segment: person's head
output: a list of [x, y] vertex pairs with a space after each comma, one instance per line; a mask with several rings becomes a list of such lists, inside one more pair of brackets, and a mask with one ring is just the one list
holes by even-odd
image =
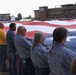
[[75, 58], [70, 67], [70, 70], [72, 75], [76, 75], [76, 58]]
[[34, 42], [39, 43], [43, 44], [41, 43], [43, 43], [45, 38], [43, 33], [41, 32], [37, 32], [36, 34], [35, 32], [34, 38]]
[[9, 28], [14, 31], [16, 30], [16, 24], [14, 23], [10, 23]]
[[43, 43], [45, 39], [45, 37], [43, 33], [41, 32], [37, 32], [36, 34], [35, 32], [34, 39], [34, 40], [32, 48], [33, 49], [36, 45], [36, 44], [40, 43], [38, 44], [43, 44]]
[[2, 28], [3, 30], [4, 26], [4, 25], [1, 21], [0, 24], [0, 28]]
[[17, 29], [17, 34], [19, 34], [23, 36], [25, 36], [26, 32], [26, 28], [23, 26], [19, 26]]
[[60, 27], [56, 28], [53, 32], [53, 41], [55, 41], [55, 42], [64, 44], [66, 41], [68, 34], [68, 33], [67, 29], [62, 27]]

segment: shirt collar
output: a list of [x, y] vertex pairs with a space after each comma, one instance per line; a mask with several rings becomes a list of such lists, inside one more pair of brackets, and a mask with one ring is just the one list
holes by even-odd
[[56, 45], [64, 46], [64, 44], [55, 42], [55, 46]]

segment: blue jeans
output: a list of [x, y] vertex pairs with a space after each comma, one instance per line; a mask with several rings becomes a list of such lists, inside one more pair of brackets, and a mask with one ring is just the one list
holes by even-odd
[[25, 60], [21, 59], [21, 75], [35, 75], [35, 70], [33, 66], [31, 61], [27, 62]]
[[6, 50], [7, 46], [4, 46], [0, 45], [0, 62], [1, 70], [2, 72], [6, 71]]
[[[9, 75], [17, 75], [17, 71], [16, 64], [16, 52], [15, 51], [11, 51], [13, 50], [10, 48], [7, 49], [8, 57], [8, 65], [9, 71]], [[8, 50], [10, 49], [11, 49], [12, 50]]]
[[27, 62], [26, 60], [26, 64], [25, 62], [26, 66], [28, 75], [35, 75], [35, 69], [32, 63], [32, 61]]
[[18, 54], [17, 53], [18, 63], [18, 75], [28, 75], [25, 63], [24, 64], [23, 59], [20, 58]]

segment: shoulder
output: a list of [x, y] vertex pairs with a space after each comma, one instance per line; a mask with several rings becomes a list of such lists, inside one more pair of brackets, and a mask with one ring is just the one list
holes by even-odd
[[63, 52], [68, 54], [71, 53], [75, 53], [73, 51], [65, 47], [63, 47]]
[[34, 50], [32, 51], [39, 52], [42, 50], [40, 45], [37, 44], [34, 49]]
[[6, 33], [13, 34], [14, 34], [14, 31], [10, 30]]
[[21, 37], [23, 36], [17, 35], [16, 34], [15, 39], [22, 40], [25, 38]]
[[2, 29], [0, 29], [0, 33], [4, 32], [2, 33], [4, 33], [6, 32]]
[[42, 54], [48, 51], [47, 50], [45, 47], [46, 46], [40, 45], [36, 47], [37, 51], [41, 52]]
[[63, 46], [55, 46], [51, 47], [48, 51], [49, 56], [50, 55], [53, 55], [56, 56], [54, 55], [59, 56], [63, 56], [64, 53], [65, 55], [66, 50], [65, 52], [66, 48]]
[[73, 58], [71, 57], [75, 58], [76, 57], [76, 53], [69, 49], [65, 47], [63, 53], [65, 57], [70, 57]]
[[5, 34], [6, 36], [6, 33], [2, 28], [0, 31], [0, 35], [4, 36]]

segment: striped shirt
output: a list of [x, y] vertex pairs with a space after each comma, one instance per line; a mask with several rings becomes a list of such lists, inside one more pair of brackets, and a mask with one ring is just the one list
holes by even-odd
[[51, 71], [50, 75], [52, 72], [52, 75], [71, 75], [70, 70], [70, 66], [72, 62], [76, 56], [76, 54], [72, 52], [72, 51], [68, 49], [60, 43], [55, 43], [54, 47], [50, 50], [48, 56], [50, 69]]
[[46, 48], [41, 44], [37, 44], [35, 48], [32, 50], [31, 51], [31, 58], [33, 63], [35, 67], [42, 68], [48, 68], [49, 67], [48, 62], [48, 56], [46, 50]]
[[17, 52], [18, 52], [20, 57], [23, 59], [30, 58], [30, 50], [32, 43], [26, 39], [26, 38], [22, 36], [17, 34], [15, 38], [14, 39], [15, 46], [17, 50]]

